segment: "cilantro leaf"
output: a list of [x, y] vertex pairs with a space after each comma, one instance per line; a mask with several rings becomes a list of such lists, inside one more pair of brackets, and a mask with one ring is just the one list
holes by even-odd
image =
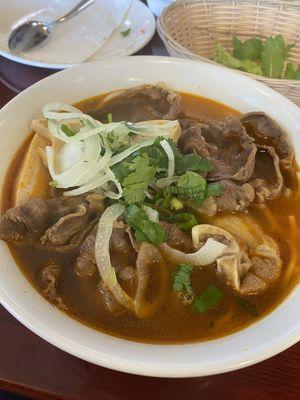
[[241, 65], [240, 60], [239, 60], [234, 57], [223, 47], [221, 43], [217, 42], [216, 44], [215, 61], [228, 67], [238, 69], [242, 66]]
[[240, 69], [244, 71], [249, 73], [258, 75], [262, 76], [263, 74], [261, 65], [256, 62], [246, 59], [240, 61]]
[[220, 183], [216, 182], [212, 183], [207, 184], [206, 189], [206, 198], [209, 197], [215, 197], [220, 196], [221, 192], [222, 192], [222, 188]]
[[243, 70], [243, 71], [255, 74], [262, 75], [262, 70], [259, 64], [253, 61], [248, 59], [244, 59], [240, 60], [234, 57], [219, 43], [217, 43], [216, 46], [216, 52], [215, 61], [220, 63], [228, 67], [236, 69]]
[[127, 203], [138, 203], [142, 202], [145, 198], [145, 191], [147, 190], [150, 183], [154, 178], [157, 169], [149, 165], [149, 158], [147, 154], [142, 155], [137, 157], [128, 165], [129, 170], [134, 172], [129, 173], [123, 180], [122, 184], [123, 186], [123, 195]]
[[294, 46], [294, 44], [286, 44], [282, 35], [277, 35], [280, 37], [279, 41], [280, 39], [283, 55], [283, 56], [285, 60], [289, 58], [290, 56], [290, 51]]
[[157, 245], [165, 241], [165, 234], [163, 228], [157, 223], [149, 220], [148, 216], [143, 209], [138, 206], [134, 204], [131, 204], [127, 206], [125, 213], [125, 222], [129, 225], [134, 229], [137, 240], [148, 242], [153, 243], [151, 244]]
[[125, 30], [120, 32], [120, 33], [123, 37], [127, 37], [130, 33], [131, 32], [131, 28], [129, 28]]
[[194, 172], [188, 170], [185, 174], [180, 176], [177, 183], [178, 187], [188, 189], [192, 189], [196, 188], [198, 192], [199, 191], [205, 191], [206, 186], [206, 182], [204, 178], [198, 174]]
[[216, 287], [212, 285], [209, 285], [204, 291], [201, 295], [196, 298], [193, 303], [195, 311], [201, 314], [205, 313], [213, 308], [219, 303], [223, 296], [223, 293]]
[[124, 179], [130, 174], [130, 170], [128, 167], [129, 162], [125, 162], [123, 161], [111, 167], [112, 172], [113, 172], [117, 179], [121, 184], [122, 185]]
[[180, 292], [185, 293], [191, 295], [193, 294], [193, 290], [191, 286], [190, 280], [190, 276], [193, 269], [193, 266], [192, 266], [188, 264], [180, 264], [177, 269], [173, 272], [172, 276], [173, 280], [173, 291], [176, 292]]
[[296, 70], [291, 62], [287, 64], [285, 72], [284, 77], [286, 79], [300, 80], [300, 66], [299, 64]]
[[[216, 43], [215, 61], [220, 63], [228, 67], [238, 69], [249, 73], [272, 78], [281, 78], [283, 73], [285, 61], [290, 55], [290, 51], [293, 46], [292, 44], [286, 44], [282, 35], [277, 35], [277, 36], [267, 38], [264, 44], [261, 39], [254, 37], [242, 42], [234, 35], [232, 39], [233, 51], [233, 55], [228, 52], [220, 43]], [[292, 77], [300, 75], [289, 64], [286, 69], [286, 73], [287, 79], [300, 79]]]
[[272, 78], [279, 78], [281, 77], [284, 65], [284, 62], [289, 55], [289, 52], [292, 46], [288, 44], [286, 46], [282, 35], [278, 35], [274, 37], [269, 37], [265, 42], [263, 49], [261, 53], [261, 62], [263, 74], [264, 76]]
[[262, 40], [260, 38], [256, 38], [254, 37], [247, 40], [243, 42], [239, 40], [236, 36], [233, 36], [232, 40], [233, 50], [233, 56], [239, 60], [243, 60], [247, 59], [249, 60], [256, 61], [260, 59], [260, 56], [263, 46]]
[[152, 166], [154, 166], [160, 168], [167, 168], [168, 166], [168, 158], [160, 143], [163, 138], [161, 137], [156, 138], [156, 139], [152, 145], [145, 147], [141, 149], [142, 153], [144, 154], [144, 153], [148, 155], [151, 167]]
[[175, 159], [175, 171], [177, 175], [181, 175], [188, 171], [206, 172], [210, 172], [212, 169], [212, 165], [210, 161], [206, 159], [202, 158], [196, 154], [193, 153], [191, 154], [182, 155], [182, 156]]
[[119, 134], [115, 131], [112, 131], [108, 132], [106, 137], [110, 147], [113, 152], [119, 152], [130, 146], [130, 139], [128, 135], [121, 135]]
[[77, 133], [74, 131], [65, 124], [62, 124], [61, 129], [65, 134], [66, 136], [71, 137], [75, 135]]

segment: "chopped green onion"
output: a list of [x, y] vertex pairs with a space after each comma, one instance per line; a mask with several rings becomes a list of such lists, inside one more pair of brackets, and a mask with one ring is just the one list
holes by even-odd
[[54, 180], [52, 181], [50, 181], [49, 184], [51, 187], [56, 188], [58, 186], [58, 182]]
[[201, 295], [194, 300], [193, 304], [195, 311], [201, 314], [205, 313], [213, 308], [219, 303], [223, 296], [223, 293], [216, 287], [212, 285], [209, 285]]
[[195, 217], [192, 213], [181, 213], [174, 216], [174, 220], [177, 226], [178, 226], [183, 230], [188, 230], [192, 229], [192, 227], [198, 224], [198, 223]]
[[247, 300], [242, 298], [237, 298], [236, 301], [237, 304], [245, 311], [249, 314], [255, 317], [259, 316], [258, 315], [258, 312], [255, 306]]
[[127, 37], [130, 33], [131, 32], [131, 28], [129, 28], [125, 30], [120, 32], [120, 33], [123, 37]]
[[71, 137], [75, 135], [76, 133], [76, 132], [69, 128], [66, 124], [62, 124], [61, 126], [61, 130], [65, 133], [66, 136]]
[[107, 116], [108, 123], [112, 123], [113, 122], [112, 117], [112, 113], [109, 113]]
[[175, 210], [181, 210], [184, 206], [183, 202], [176, 198], [177, 197], [172, 197], [170, 201], [170, 207]]

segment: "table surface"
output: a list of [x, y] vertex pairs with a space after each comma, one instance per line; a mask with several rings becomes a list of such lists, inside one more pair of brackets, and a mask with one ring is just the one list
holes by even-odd
[[[166, 379], [142, 377], [118, 372], [96, 366], [72, 356], [56, 348], [34, 334], [23, 326], [4, 309], [0, 305], [0, 388], [15, 392], [34, 399], [111, 400], [148, 400], [158, 399], [171, 400], [230, 399], [234, 400], [243, 398], [264, 400], [275, 399], [300, 399], [300, 343], [277, 356], [251, 367], [230, 373], [201, 378], [179, 379]], [[54, 71], [30, 67], [17, 64], [0, 57], [0, 108], [19, 92]], [[165, 49], [156, 35], [151, 42], [140, 54], [166, 54]]]

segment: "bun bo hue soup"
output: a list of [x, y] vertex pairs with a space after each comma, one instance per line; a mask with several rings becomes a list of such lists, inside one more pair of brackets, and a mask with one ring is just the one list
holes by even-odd
[[0, 225], [0, 238], [7, 242], [18, 265], [39, 292], [52, 304], [76, 319], [104, 332], [132, 340], [156, 343], [177, 343], [199, 341], [221, 337], [244, 328], [275, 308], [298, 281], [299, 274], [298, 247], [299, 241], [298, 226], [300, 219], [297, 173], [293, 148], [286, 133], [270, 117], [259, 111], [243, 115], [221, 104], [185, 93], [176, 93], [160, 84], [155, 86], [148, 85], [102, 95], [78, 103], [75, 107], [60, 103], [46, 104], [42, 110], [43, 118], [32, 121], [32, 133], [16, 155], [8, 172], [4, 192], [3, 214]]

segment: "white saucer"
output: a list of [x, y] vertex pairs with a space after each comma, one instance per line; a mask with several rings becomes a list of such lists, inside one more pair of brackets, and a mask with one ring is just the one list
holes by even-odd
[[[130, 55], [135, 53], [144, 47], [151, 39], [155, 32], [155, 18], [147, 6], [139, 0], [133, 0], [132, 4], [123, 22], [113, 33], [102, 48], [89, 59], [86, 61], [91, 61], [108, 58], [115, 58]], [[0, 34], [6, 32], [12, 24], [23, 16], [37, 10], [45, 8], [49, 4], [49, 0], [29, 0], [25, 1], [15, 0], [0, 0]], [[13, 61], [28, 65], [45, 68], [58, 69], [68, 68], [76, 64], [63, 64], [47, 63], [18, 56], [14, 54], [7, 49], [0, 46], [0, 55]], [[131, 29], [129, 34], [125, 37], [120, 33], [130, 28]]]

